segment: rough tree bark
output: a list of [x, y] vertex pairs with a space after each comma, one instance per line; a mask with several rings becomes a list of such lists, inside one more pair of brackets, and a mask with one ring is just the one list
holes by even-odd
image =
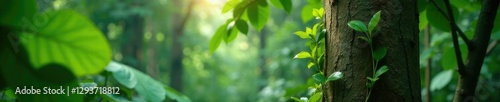
[[387, 55], [378, 65], [387, 65], [389, 69], [376, 83], [373, 88], [369, 101], [384, 102], [421, 102], [419, 67], [418, 32], [419, 34], [418, 23], [418, 19], [417, 0], [325, 0], [325, 13], [326, 28], [328, 32], [326, 35], [326, 64], [325, 71], [327, 76], [336, 71], [340, 71], [344, 73], [344, 77], [339, 80], [327, 83], [324, 94], [327, 99], [323, 101], [350, 102], [357, 102], [364, 101], [370, 90], [366, 87], [367, 77], [372, 75], [372, 67], [370, 47], [368, 43], [355, 37], [365, 35], [348, 27], [347, 23], [352, 20], [360, 20], [367, 23], [370, 19], [377, 11], [382, 10], [379, 25], [380, 31], [375, 35], [373, 43], [374, 48], [381, 46], [387, 47]]

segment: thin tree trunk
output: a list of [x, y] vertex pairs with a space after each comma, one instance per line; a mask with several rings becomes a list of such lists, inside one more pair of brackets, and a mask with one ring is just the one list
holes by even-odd
[[[425, 93], [426, 91], [425, 98], [425, 102], [432, 102], [432, 96], [431, 98], [432, 94], [430, 89], [431, 79], [431, 69], [432, 65], [431, 60], [432, 59], [428, 58], [426, 60], [427, 67], [426, 65], [425, 72]], [[430, 25], [427, 25], [425, 29], [424, 36], [425, 38], [424, 43], [425, 49], [429, 49], [430, 47], [430, 38], [431, 40], [430, 33], [430, 29], [431, 31]]]
[[469, 53], [467, 57], [466, 64], [464, 68], [459, 68], [459, 72], [460, 74], [458, 83], [456, 89], [454, 100], [456, 102], [460, 102], [477, 101], [477, 96], [475, 96], [475, 90], [477, 85], [479, 73], [483, 64], [491, 33], [493, 27], [493, 23], [492, 23], [495, 19], [499, 3], [499, 0], [483, 0], [483, 6], [480, 12], [478, 23], [476, 28], [474, 37], [473, 37], [472, 41], [475, 47], [474, 49], [469, 49]]
[[142, 58], [142, 49], [144, 28], [144, 18], [139, 15], [133, 15], [128, 18], [125, 22], [124, 31], [124, 36], [122, 36], [126, 39], [122, 46], [122, 54], [124, 59], [121, 61], [125, 64], [138, 69], [144, 72], [146, 68], [143, 68], [141, 64]]
[[[180, 16], [183, 14], [179, 13], [175, 14], [173, 18], [174, 27], [173, 32], [170, 33], [173, 34], [172, 49], [172, 70], [170, 75], [172, 87], [180, 92], [182, 92], [182, 84], [183, 76], [182, 78], [184, 71], [182, 61], [184, 56], [183, 51], [183, 47], [181, 42], [180, 39], [184, 34], [185, 25], [190, 17], [194, 3], [195, 3], [194, 0], [190, 0], [190, 1], [187, 8], [187, 12], [185, 16], [184, 17]], [[178, 6], [182, 5], [182, 1], [180, 0], [175, 0], [174, 3], [177, 7]], [[181, 8], [183, 7], [178, 7]]]
[[371, 57], [371, 53], [369, 44], [362, 40], [355, 37], [365, 35], [348, 27], [347, 23], [352, 20], [360, 20], [367, 23], [370, 19], [377, 11], [382, 10], [379, 25], [380, 31], [374, 37], [373, 45], [375, 48], [381, 46], [387, 47], [387, 54], [378, 65], [387, 65], [389, 69], [376, 83], [373, 87], [369, 101], [382, 102], [406, 102], [410, 101], [417, 102], [421, 101], [420, 87], [418, 37], [418, 13], [416, 1], [402, 0], [404, 1], [396, 0], [325, 0], [325, 4], [326, 28], [328, 32], [326, 35], [326, 74], [327, 76], [336, 71], [340, 71], [344, 73], [344, 77], [339, 80], [327, 83], [324, 93], [328, 99], [324, 101], [349, 102], [364, 102], [369, 90], [366, 86], [367, 81], [366, 77], [372, 76], [372, 66]]

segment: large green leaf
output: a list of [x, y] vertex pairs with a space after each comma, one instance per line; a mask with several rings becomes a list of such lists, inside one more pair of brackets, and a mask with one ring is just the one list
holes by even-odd
[[264, 0], [257, 0], [256, 3], [251, 3], [248, 8], [247, 11], [248, 16], [249, 20], [253, 27], [257, 29], [259, 31], [263, 29], [266, 24], [268, 19], [270, 15], [270, 10], [268, 6], [266, 1]]
[[111, 72], [113, 76], [118, 82], [126, 87], [131, 89], [135, 87], [137, 83], [137, 79], [135, 75], [136, 74], [133, 74], [131, 70], [128, 69], [132, 69], [131, 67], [124, 65], [114, 61], [111, 61], [107, 67], [106, 68], [107, 71]]
[[209, 43], [209, 49], [210, 53], [214, 53], [215, 51], [219, 46], [223, 39], [223, 36], [227, 33], [226, 29], [227, 25], [225, 24], [220, 26], [212, 37]]
[[313, 16], [311, 12], [313, 11], [313, 6], [311, 5], [307, 5], [303, 7], [301, 13], [301, 17], [303, 21], [303, 23], [306, 23], [312, 19], [313, 19], [314, 16]]
[[241, 1], [239, 0], [230, 0], [226, 3], [225, 3], [224, 7], [223, 5], [222, 13], [225, 13], [233, 9], [234, 7], [235, 9], [235, 6]]
[[178, 101], [176, 102], [191, 102], [191, 101], [188, 97], [184, 95], [172, 88], [167, 86], [164, 86], [164, 87], [166, 91], [167, 96], [171, 99], [176, 100]]
[[[0, 13], [0, 25], [4, 25], [9, 26], [20, 29], [24, 26], [25, 27], [34, 27], [41, 26], [45, 24], [46, 24], [48, 19], [43, 16], [34, 16], [34, 15], [37, 11], [37, 4], [36, 0], [1, 0], [0, 3], [0, 8], [1, 6]], [[23, 18], [25, 20], [36, 20], [39, 22], [36, 23], [25, 22], [23, 22]], [[41, 22], [37, 20], [42, 20]]]
[[91, 21], [84, 16], [69, 10], [62, 10], [60, 11], [50, 11], [43, 13], [49, 20], [45, 26], [38, 26], [30, 32], [21, 33], [21, 41], [28, 51], [29, 59], [34, 68], [38, 69], [50, 63], [58, 63], [68, 68], [78, 77], [86, 75], [96, 74], [102, 71], [106, 65], [111, 61], [111, 49], [106, 39], [99, 29], [96, 28]]
[[420, 31], [424, 29], [428, 26], [429, 22], [428, 22], [426, 14], [427, 10], [425, 10], [421, 12], [419, 16], [419, 29]]
[[[449, 29], [451, 29], [449, 21], [442, 15], [434, 5], [429, 5], [426, 11], [427, 14], [426, 14], [429, 24], [434, 27], [440, 30], [446, 32], [450, 32], [451, 30]], [[458, 10], [455, 6], [451, 5], [453, 7], [451, 7], [453, 12], [453, 16], [455, 19], [456, 22], [459, 18], [459, 14]], [[446, 7], [442, 1], [438, 0], [435, 2], [438, 2], [437, 3], [447, 16], [449, 14], [445, 8]]]
[[451, 81], [453, 74], [453, 70], [447, 70], [439, 72], [436, 76], [434, 76], [431, 82], [431, 86], [430, 87], [431, 91], [442, 89], [444, 87]]
[[164, 88], [163, 84], [155, 80], [149, 76], [135, 69], [131, 68], [128, 70], [130, 70], [134, 73], [137, 78], [137, 84], [135, 87], [135, 89], [140, 96], [144, 97], [147, 101], [158, 102], [165, 100], [166, 92], [163, 88]]
[[[443, 54], [441, 60], [441, 66], [446, 70], [453, 69], [457, 68], [457, 61], [455, 51], [453, 46], [446, 46], [443, 50]], [[468, 52], [466, 44], [462, 44], [461, 43], [460, 48], [462, 59], [464, 61], [468, 54]]]
[[291, 12], [292, 7], [292, 3], [291, 0], [270, 0], [271, 3], [278, 8], [285, 10], [289, 15]]
[[225, 42], [225, 43], [229, 43], [231, 42], [236, 38], [239, 31], [238, 30], [235, 26], [233, 22], [232, 24], [228, 24], [228, 26], [226, 34], [225, 33], [223, 37]]
[[[9, 46], [2, 46], [2, 50], [0, 50], [0, 62], [3, 62], [0, 65], [0, 71], [9, 87], [14, 89], [14, 90], [18, 89], [20, 90], [25, 88], [25, 86], [27, 90], [32, 88], [41, 90], [40, 94], [16, 94], [17, 101], [24, 102], [48, 102], [46, 101], [55, 102], [83, 102], [83, 95], [79, 95], [73, 94], [67, 96], [68, 93], [62, 94], [55, 94], [49, 95], [43, 94], [43, 88], [45, 87], [53, 89], [57, 89], [61, 88], [65, 89], [79, 86], [78, 85], [77, 80], [71, 71], [67, 68], [58, 64], [52, 63], [42, 67], [38, 70], [34, 69], [29, 62], [27, 52], [21, 44], [17, 53], [13, 49], [5, 48]], [[7, 44], [5, 42], [2, 44]], [[3, 38], [0, 40], [4, 40]]]

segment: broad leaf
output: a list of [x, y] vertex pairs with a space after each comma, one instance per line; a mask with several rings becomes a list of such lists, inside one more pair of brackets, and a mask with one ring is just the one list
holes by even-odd
[[248, 27], [249, 29], [247, 22], [241, 19], [238, 19], [235, 23], [236, 26], [239, 31], [244, 34], [247, 35], [248, 31]]
[[306, 23], [312, 19], [313, 19], [314, 16], [312, 15], [311, 11], [313, 11], [313, 6], [311, 5], [307, 5], [303, 7], [301, 12], [301, 16], [303, 23]]
[[289, 15], [291, 12], [292, 7], [292, 3], [291, 0], [269, 0], [272, 4], [278, 8], [285, 10]]
[[67, 10], [62, 10], [58, 11], [51, 11], [41, 14], [51, 20], [44, 26], [38, 26], [34, 32], [26, 33], [21, 34], [21, 41], [28, 51], [29, 59], [34, 68], [38, 69], [50, 63], [57, 63], [62, 65], [69, 69], [78, 77], [100, 73], [111, 60], [111, 49], [103, 33], [98, 29], [94, 25], [88, 18], [73, 11]]
[[367, 32], [367, 30], [366, 25], [362, 22], [357, 20], [352, 20], [354, 21], [350, 21], [348, 24], [348, 26], [352, 28], [357, 31], [363, 32]]
[[267, 2], [264, 0], [258, 0], [257, 3], [251, 3], [248, 8], [247, 11], [248, 17], [250, 22], [254, 28], [255, 28], [259, 31], [263, 29], [266, 24], [268, 19], [270, 15], [270, 10], [268, 6], [267, 7]]
[[375, 75], [376, 73], [375, 78], [378, 78], [383, 74], [389, 70], [387, 66], [386, 67], [385, 65], [381, 67], [376, 71]]
[[128, 70], [130, 70], [134, 73], [137, 78], [137, 84], [135, 87], [135, 89], [139, 95], [143, 97], [148, 101], [155, 102], [159, 102], [164, 100], [165, 99], [166, 91], [162, 89], [164, 88], [164, 87], [162, 83], [155, 80], [149, 76], [135, 69], [131, 68]]
[[324, 14], [324, 8], [321, 8], [317, 9], [313, 9], [313, 16], [317, 17], [318, 18], [322, 18]]
[[318, 82], [322, 83], [326, 81], [325, 75], [324, 77], [321, 73], [317, 73], [313, 75], [314, 80], [316, 80]]
[[233, 9], [234, 7], [235, 9], [235, 6], [241, 1], [239, 0], [230, 0], [226, 3], [225, 3], [224, 7], [223, 5], [222, 13], [225, 13]]
[[327, 82], [330, 81], [334, 81], [342, 78], [343, 77], [343, 73], [341, 72], [335, 72], [333, 73], [328, 77]]
[[311, 58], [311, 54], [308, 52], [303, 51], [301, 52], [300, 52], [296, 55], [295, 55], [294, 59], [299, 58]]
[[223, 37], [224, 40], [226, 44], [230, 43], [231, 42], [236, 38], [239, 31], [238, 30], [237, 28], [236, 30], [234, 23], [230, 23], [229, 25], [228, 23], [228, 27], [226, 33]]
[[[1, 6], [0, 13], [0, 25], [10, 26], [16, 28], [21, 29], [21, 27], [28, 27], [30, 28], [42, 26], [48, 23], [49, 18], [46, 18], [46, 16], [34, 15], [37, 11], [37, 4], [36, 0], [1, 0], [0, 3], [0, 8]], [[36, 23], [27, 22], [32, 20], [37, 20], [37, 23]], [[24, 19], [25, 21], [22, 20]]]
[[[443, 54], [442, 56], [441, 63], [440, 63], [443, 68], [443, 69], [448, 70], [454, 69], [458, 67], [457, 65], [457, 61], [455, 51], [453, 46], [446, 46], [443, 50]], [[463, 62], [465, 62], [466, 58], [468, 54], [467, 45], [465, 44], [460, 44], [460, 49]]]
[[379, 61], [383, 58], [385, 57], [387, 50], [387, 48], [383, 46], [379, 47], [378, 48], [374, 50], [373, 55], [372, 57], [377, 61]]
[[453, 76], [453, 70], [447, 70], [439, 72], [436, 76], [434, 76], [431, 82], [431, 86], [430, 87], [431, 91], [442, 89], [444, 87], [450, 82]]
[[326, 29], [322, 29], [319, 35], [317, 36], [317, 40], [320, 41], [325, 38], [327, 31], [326, 33]]
[[[449, 21], [450, 20], [447, 20], [445, 16], [442, 15], [434, 5], [429, 5], [426, 11], [427, 14], [426, 14], [429, 24], [434, 27], [440, 30], [445, 32], [449, 32], [451, 31], [451, 27]], [[455, 6], [451, 5], [452, 7], [451, 6], [453, 13], [453, 17], [456, 19], [454, 20], [458, 20], [459, 15], [459, 11], [458, 10]], [[445, 10], [445, 6], [442, 0], [436, 0], [437, 3], [444, 12], [448, 15], [446, 8]]]
[[170, 87], [166, 86], [164, 86], [164, 87], [166, 91], [167, 96], [171, 99], [176, 100], [178, 101], [176, 102], [191, 102], [191, 100], [186, 96], [182, 94], [176, 90]]
[[227, 33], [226, 28], [227, 25], [225, 24], [223, 25], [222, 25], [218, 28], [216, 32], [212, 37], [209, 44], [209, 49], [210, 53], [214, 53], [214, 52], [219, 46], [223, 39], [223, 36]]
[[373, 31], [373, 30], [377, 25], [380, 19], [381, 11], [378, 11], [378, 12], [374, 14], [370, 21], [368, 25], [368, 28], [370, 33], [375, 33], [371, 31]]
[[106, 66], [106, 70], [112, 73], [112, 75], [118, 82], [126, 87], [131, 89], [135, 87], [137, 83], [137, 79], [134, 73], [133, 74], [131, 70], [128, 69], [132, 69], [132, 68], [126, 65], [124, 65], [114, 61], [111, 61], [107, 67]]

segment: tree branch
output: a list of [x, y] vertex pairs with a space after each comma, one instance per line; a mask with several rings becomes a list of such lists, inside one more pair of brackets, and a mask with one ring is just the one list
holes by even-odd
[[448, 13], [449, 17], [449, 22], [450, 22], [452, 38], [455, 54], [457, 62], [458, 67], [458, 71], [459, 73], [463, 73], [463, 68], [464, 70], [465, 66], [463, 62], [461, 53], [459, 43], [458, 45], [458, 40], [457, 33], [456, 35], [457, 29], [454, 27], [451, 26], [456, 25], [454, 17], [452, 16], [453, 14], [449, 0], [444, 0]]
[[[451, 27], [456, 29], [456, 32], [457, 30], [459, 34], [462, 39], [463, 41], [464, 39], [464, 41], [468, 47], [468, 49], [470, 49], [474, 48], [474, 44], [472, 44], [472, 43], [467, 37], [463, 31], [455, 24], [454, 25], [450, 25]], [[445, 15], [447, 14], [443, 11], [444, 10], [440, 8], [434, 0], [430, 0], [430, 1], [437, 9], [445, 18], [446, 19], [449, 21], [450, 21], [450, 19], [448, 15]], [[450, 11], [452, 10], [447, 10]]]
[[483, 5], [479, 16], [478, 23], [476, 27], [475, 34], [472, 40], [476, 47], [477, 48], [469, 49], [469, 51], [466, 68], [463, 71], [467, 73], [460, 73], [460, 75], [455, 94], [454, 101], [458, 102], [467, 101], [473, 101], [478, 97], [475, 97], [475, 90], [477, 85], [479, 73], [483, 64], [486, 53], [487, 46], [490, 39], [493, 26], [493, 22], [495, 18], [499, 4], [499, 0], [483, 0]]

